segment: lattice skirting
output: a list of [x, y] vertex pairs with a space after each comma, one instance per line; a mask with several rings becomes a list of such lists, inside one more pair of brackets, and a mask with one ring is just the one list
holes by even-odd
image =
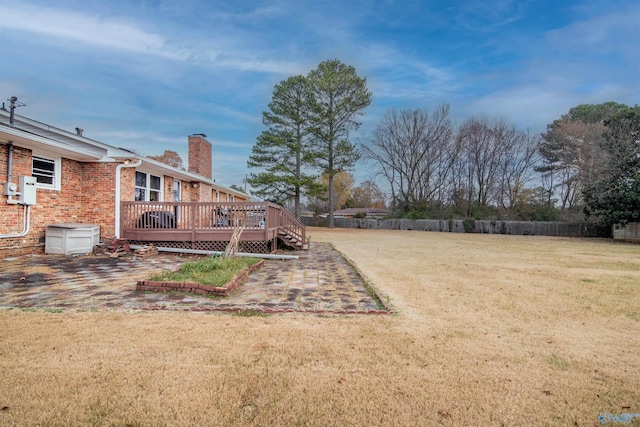
[[[157, 247], [162, 247], [182, 249], [190, 249], [210, 251], [224, 252], [228, 244], [228, 241], [200, 241], [196, 242], [176, 241], [147, 241], [131, 240], [129, 243], [133, 245], [147, 245], [152, 244]], [[240, 241], [238, 252], [255, 253], [273, 253], [277, 248], [277, 241]]]

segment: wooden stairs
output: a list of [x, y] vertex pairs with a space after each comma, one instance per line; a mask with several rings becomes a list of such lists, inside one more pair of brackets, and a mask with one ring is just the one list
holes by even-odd
[[278, 238], [287, 246], [293, 249], [298, 250], [308, 250], [308, 244], [302, 241], [299, 236], [296, 236], [292, 234], [285, 229], [281, 227], [278, 231]]

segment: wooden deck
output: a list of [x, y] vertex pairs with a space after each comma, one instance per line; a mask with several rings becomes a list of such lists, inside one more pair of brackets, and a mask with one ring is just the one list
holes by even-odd
[[270, 203], [232, 202], [121, 202], [120, 221], [120, 237], [135, 243], [153, 243], [158, 246], [186, 249], [193, 249], [217, 251], [224, 251], [235, 229], [241, 228], [241, 251], [246, 252], [267, 253], [275, 251], [278, 247], [284, 245], [297, 250], [306, 249], [305, 226], [281, 206]]

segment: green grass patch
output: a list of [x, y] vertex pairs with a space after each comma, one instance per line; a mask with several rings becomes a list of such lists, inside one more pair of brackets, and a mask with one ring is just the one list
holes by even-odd
[[560, 356], [553, 354], [552, 354], [547, 360], [550, 365], [555, 368], [562, 371], [566, 371], [570, 368], [570, 364], [567, 360]]
[[233, 277], [244, 269], [259, 262], [260, 258], [236, 257], [208, 257], [200, 260], [183, 264], [179, 270], [174, 272], [169, 271], [165, 271], [148, 278], [152, 281], [171, 282], [188, 282], [199, 283], [211, 286], [223, 286], [229, 282]]

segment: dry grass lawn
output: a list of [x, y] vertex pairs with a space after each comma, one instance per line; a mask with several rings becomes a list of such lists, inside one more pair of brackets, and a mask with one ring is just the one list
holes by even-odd
[[135, 426], [240, 425], [445, 425], [600, 425], [599, 413], [640, 413], [640, 245], [616, 244], [603, 240], [389, 231], [309, 229], [312, 241], [327, 241], [347, 255], [398, 311], [391, 316], [319, 316], [298, 314], [264, 317], [249, 317], [196, 313], [70, 312], [55, 313], [8, 310], [0, 311], [0, 425], [130, 425]]

